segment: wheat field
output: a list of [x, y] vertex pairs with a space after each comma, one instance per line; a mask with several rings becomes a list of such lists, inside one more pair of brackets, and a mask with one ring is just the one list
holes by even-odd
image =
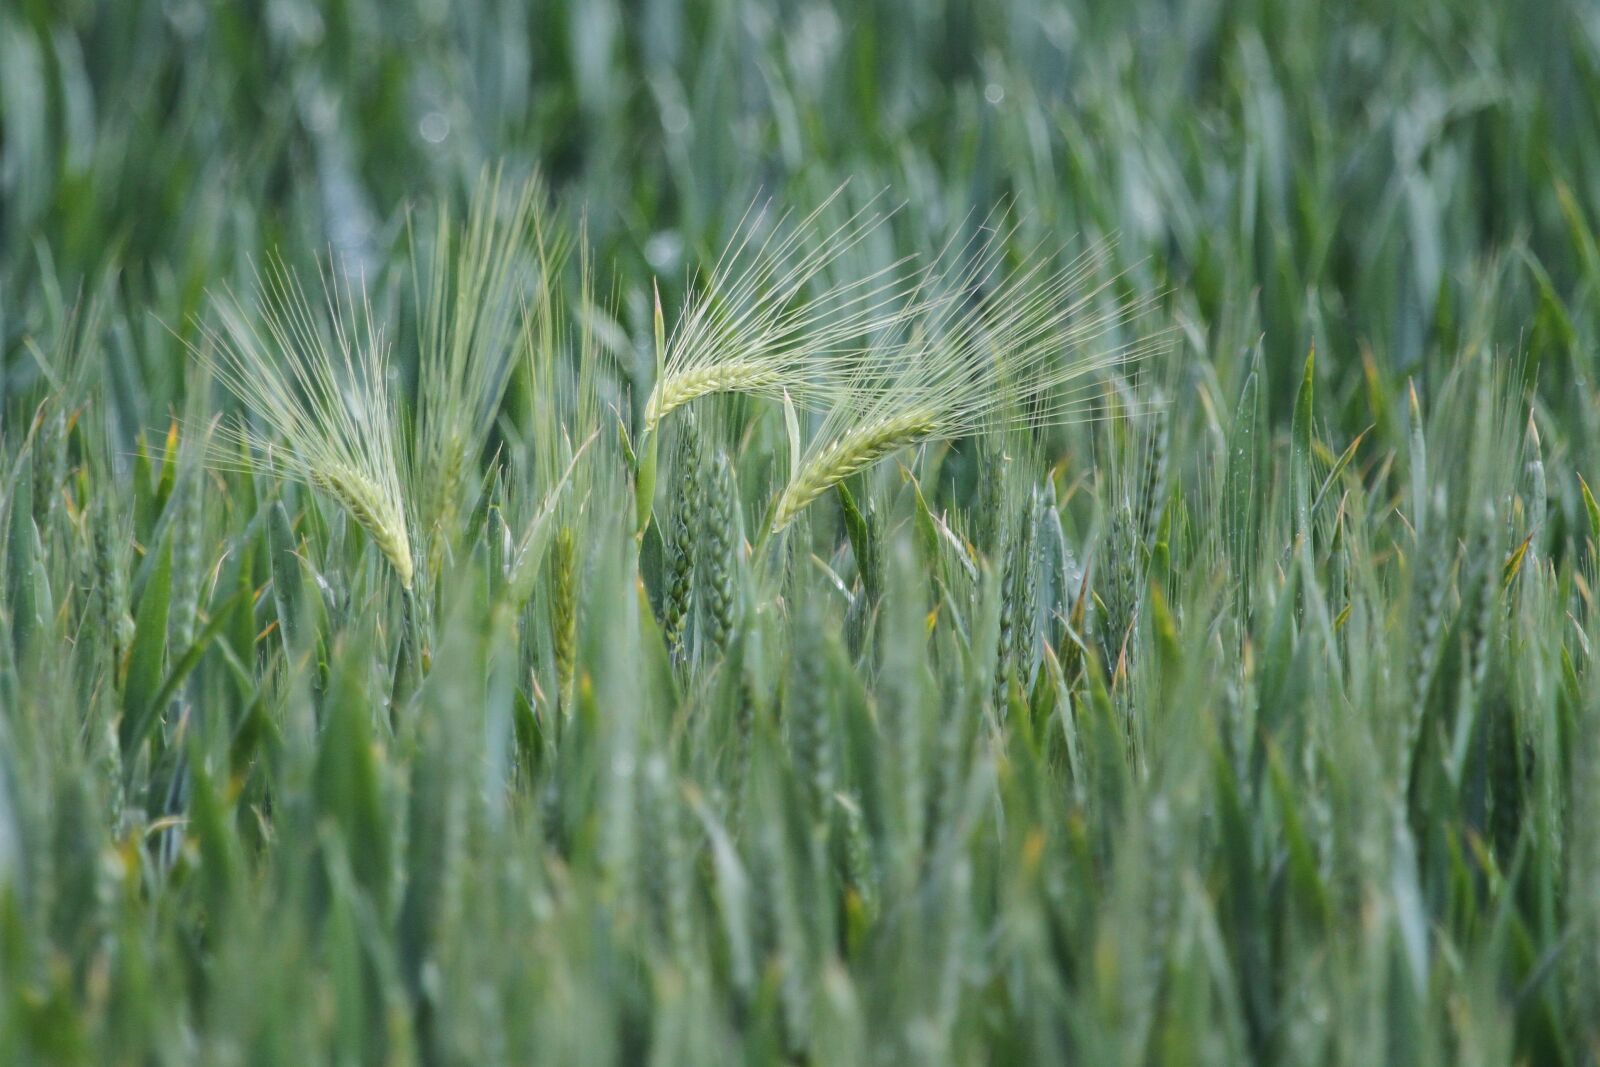
[[1600, 227], [1600, 12], [1587, 0], [1150, 0], [548, 0], [4, 0], [0, 30], [0, 1064], [973, 1064], [1600, 1065]]

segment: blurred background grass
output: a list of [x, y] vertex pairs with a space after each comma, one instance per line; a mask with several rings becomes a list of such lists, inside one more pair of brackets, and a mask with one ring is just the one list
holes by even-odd
[[[117, 263], [123, 292], [171, 323], [183, 323], [206, 284], [233, 278], [267, 247], [332, 248], [362, 263], [380, 263], [395, 240], [399, 206], [423, 196], [460, 195], [487, 160], [540, 171], [586, 216], [605, 263], [635, 295], [652, 272], [672, 279], [712, 247], [758, 190], [806, 205], [844, 179], [903, 200], [902, 241], [925, 244], [1008, 197], [1026, 211], [1033, 233], [1091, 238], [1114, 233], [1139, 278], [1167, 288], [1221, 377], [1234, 380], [1240, 339], [1262, 330], [1277, 411], [1284, 411], [1298, 363], [1315, 340], [1327, 382], [1346, 401], [1359, 391], [1364, 350], [1384, 376], [1406, 376], [1469, 342], [1517, 346], [1565, 381], [1591, 377], [1567, 331], [1590, 341], [1597, 265], [1589, 222], [1600, 210], [1595, 101], [1600, 88], [1600, 17], [1591, 5], [1554, 0], [1509, 5], [1459, 0], [1328, 5], [1310, 1], [1113, 3], [747, 3], [712, 0], [563, 3], [129, 0], [113, 4], [19, 0], [0, 14], [0, 184], [7, 365], [15, 367], [18, 340], [51, 305], [41, 290], [70, 287]], [[181, 381], [174, 346], [148, 337], [136, 353], [156, 411]]]

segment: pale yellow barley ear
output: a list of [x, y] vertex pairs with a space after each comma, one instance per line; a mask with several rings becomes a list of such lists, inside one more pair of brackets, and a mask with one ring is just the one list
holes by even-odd
[[779, 399], [787, 391], [795, 404], [815, 410], [825, 409], [848, 391], [862, 352], [862, 339], [894, 320], [916, 283], [898, 275], [903, 260], [842, 283], [829, 284], [825, 276], [887, 217], [876, 197], [835, 225], [824, 220], [846, 187], [842, 185], [806, 217], [792, 221], [786, 213], [770, 220], [769, 205], [753, 205], [741, 222], [739, 232], [689, 296], [669, 337], [657, 322], [657, 377], [644, 409], [644, 428], [649, 432], [671, 412], [703, 396], [733, 392]]
[[336, 499], [366, 531], [394, 568], [404, 588], [410, 591], [414, 578], [414, 564], [404, 520], [379, 488], [354, 469], [336, 464], [310, 472], [311, 484]]
[[906, 412], [859, 427], [830, 442], [811, 456], [802, 467], [797, 467], [781, 496], [773, 519], [773, 531], [779, 532], [789, 525], [802, 510], [833, 487], [860, 470], [866, 469], [899, 449], [919, 442], [935, 434], [938, 429], [937, 417], [930, 410]]
[[248, 308], [230, 292], [211, 294], [216, 323], [200, 322], [200, 340], [190, 348], [255, 419], [242, 418], [220, 429], [208, 454], [213, 467], [238, 468], [243, 454], [254, 454], [258, 469], [320, 490], [342, 506], [368, 535], [408, 591], [415, 577], [407, 508], [400, 487], [399, 417], [389, 390], [389, 351], [380, 325], [375, 321], [364, 291], [324, 270], [322, 300], [313, 304], [296, 275], [277, 258], [256, 276], [256, 308]]
[[969, 262], [970, 244], [949, 257], [948, 265], [925, 274], [926, 298], [920, 294], [904, 306], [897, 321], [881, 330], [857, 373], [798, 462], [792, 462], [790, 478], [773, 506], [771, 532], [777, 533], [830, 488], [900, 450], [932, 438], [977, 435], [1070, 422], [1086, 417], [1097, 382], [1160, 349], [1165, 338], [1128, 342], [1121, 339], [1148, 307], [1148, 300], [1115, 297], [1115, 277], [1099, 271], [1100, 250], [1093, 250], [1059, 269], [1026, 259], [1012, 270], [1003, 271], [1012, 230], [1003, 228], [980, 240]]

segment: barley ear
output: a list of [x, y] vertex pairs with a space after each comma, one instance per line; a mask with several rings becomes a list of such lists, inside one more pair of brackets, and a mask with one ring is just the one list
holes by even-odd
[[312, 302], [294, 271], [275, 259], [255, 278], [260, 311], [253, 313], [229, 291], [212, 297], [219, 324], [200, 323], [201, 342], [191, 348], [208, 372], [223, 383], [254, 417], [220, 427], [207, 454], [216, 466], [238, 469], [240, 450], [255, 454], [257, 467], [319, 489], [339, 502], [371, 537], [408, 591], [412, 586], [414, 571], [405, 501], [400, 490], [400, 417], [389, 388], [389, 346], [362, 287], [328, 269], [321, 272], [321, 301]]
[[550, 611], [553, 653], [556, 668], [558, 697], [562, 707], [570, 714], [576, 677], [578, 604], [578, 566], [575, 530], [570, 524], [564, 524], [555, 534], [550, 563], [551, 573]]
[[846, 432], [805, 459], [780, 497], [772, 523], [773, 532], [779, 532], [789, 525], [802, 510], [838, 483], [904, 447], [924, 440], [936, 433], [938, 426], [934, 413], [928, 410], [912, 410], [862, 425]]
[[325, 492], [341, 504], [367, 533], [393, 567], [405, 590], [411, 590], [414, 577], [414, 564], [404, 516], [394, 500], [388, 497], [378, 485], [356, 468], [342, 463], [330, 462], [311, 472], [311, 484]]

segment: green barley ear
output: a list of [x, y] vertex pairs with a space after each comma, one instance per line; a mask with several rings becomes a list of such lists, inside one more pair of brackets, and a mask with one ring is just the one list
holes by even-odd
[[1136, 527], [1147, 550], [1154, 547], [1167, 498], [1168, 457], [1170, 437], [1170, 426], [1165, 395], [1157, 385], [1152, 391], [1147, 412], [1143, 417], [1143, 469], [1139, 492]]
[[1532, 539], [1530, 543], [1535, 554], [1546, 541], [1545, 527], [1549, 503], [1542, 441], [1531, 410], [1527, 422], [1527, 438], [1525, 444], [1526, 460], [1524, 470], [1527, 481], [1528, 499], [1526, 511], [1526, 530]]
[[69, 440], [74, 425], [88, 397], [90, 386], [103, 367], [102, 340], [115, 274], [109, 270], [96, 284], [92, 293], [73, 302], [57, 328], [54, 342], [48, 353], [26, 336], [22, 342], [50, 387], [44, 403], [36, 414], [33, 449], [35, 456], [34, 499], [30, 502], [42, 533], [54, 529], [60, 517], [68, 473]]
[[[131, 577], [133, 569], [133, 520], [131, 510], [123, 505], [125, 501], [118, 489], [108, 486], [95, 493], [89, 505], [94, 533], [96, 574], [110, 628], [114, 661], [120, 664], [135, 637], [135, 623], [132, 614]], [[107, 458], [104, 469], [110, 471], [111, 465]]]
[[[530, 269], [559, 270], [562, 259], [558, 248], [550, 263], [534, 263], [529, 231], [543, 232], [541, 182], [531, 178], [507, 196], [499, 170], [481, 175], [464, 224], [459, 231], [447, 207], [439, 209], [431, 250], [413, 249], [413, 281], [421, 314], [417, 428], [412, 465], [420, 526], [425, 539], [429, 575], [436, 580], [454, 537], [466, 494], [482, 480], [476, 468], [514, 367], [516, 314], [522, 281]], [[429, 258], [425, 285], [417, 279], [418, 262]]]
[[779, 957], [785, 962], [776, 977], [776, 1003], [783, 1041], [792, 1059], [804, 1061], [811, 1030], [812, 994], [817, 943], [808, 933], [812, 854], [800, 844], [784, 814], [790, 799], [778, 763], [775, 743], [758, 747], [752, 783], [753, 804], [751, 826], [752, 847], [762, 920]]
[[831, 287], [824, 280], [829, 271], [876, 229], [885, 216], [872, 201], [834, 226], [824, 220], [845, 189], [842, 185], [811, 213], [796, 221], [764, 204], [747, 211], [736, 236], [685, 303], [670, 338], [665, 339], [657, 317], [657, 378], [643, 413], [646, 434], [672, 411], [702, 396], [734, 391], [776, 399], [787, 391], [803, 404], [825, 407], [849, 393], [860, 356], [858, 340], [892, 321], [903, 287], [895, 276], [900, 263]]
[[522, 535], [509, 550], [510, 566], [507, 581], [507, 599], [515, 610], [521, 610], [533, 593], [539, 574], [543, 571], [546, 551], [554, 534], [553, 519], [566, 498], [566, 494], [586, 453], [598, 434], [598, 430], [577, 446], [566, 468], [546, 491], [537, 510], [528, 521]]
[[855, 560], [858, 587], [853, 593], [845, 621], [845, 633], [851, 653], [858, 656], [868, 643], [882, 595], [885, 579], [882, 547], [884, 539], [883, 523], [872, 496], [865, 493], [859, 505], [845, 483], [841, 482], [836, 488], [847, 534]]
[[758, 717], [767, 714], [762, 702], [763, 695], [772, 691], [763, 671], [762, 638], [758, 627], [747, 625], [735, 632], [729, 650], [724, 685], [727, 692], [726, 705], [731, 711], [729, 750], [725, 798], [735, 830], [746, 815], [746, 789], [754, 754], [754, 732]]
[[739, 499], [733, 464], [724, 448], [718, 447], [710, 458], [703, 521], [703, 544], [704, 566], [700, 572], [699, 597], [705, 624], [704, 632], [710, 649], [718, 656], [725, 654], [735, 621], [738, 548], [741, 541]]
[[205, 509], [205, 473], [200, 463], [210, 434], [197, 420], [192, 420], [180, 446], [177, 480], [174, 489], [173, 559], [175, 576], [169, 619], [169, 628], [173, 649], [186, 650], [193, 640], [203, 566], [203, 544]]
[[692, 620], [694, 581], [700, 544], [700, 521], [705, 505], [704, 474], [698, 428], [693, 420], [684, 420], [674, 463], [675, 486], [671, 513], [664, 543], [664, 585], [662, 607], [662, 627], [673, 663], [680, 668], [686, 665], [690, 649], [690, 625]]
[[68, 399], [59, 395], [49, 395], [40, 407], [36, 419], [34, 452], [35, 460], [34, 498], [31, 502], [35, 519], [45, 531], [52, 527], [59, 512], [61, 489], [66, 477], [68, 445]]
[[829, 699], [826, 664], [829, 648], [825, 639], [826, 623], [815, 593], [803, 595], [794, 627], [785, 686], [782, 721], [794, 774], [806, 800], [804, 815], [808, 821], [824, 824], [835, 777], [835, 702]]
[[557, 692], [561, 707], [570, 715], [572, 708], [572, 697], [576, 682], [578, 622], [578, 567], [576, 534], [571, 524], [564, 524], [555, 533], [551, 549], [550, 568], [550, 619], [553, 654], [557, 676]]
[[672, 958], [686, 963], [695, 946], [693, 915], [693, 854], [679, 792], [664, 757], [658, 754], [646, 761], [640, 781], [638, 814], [640, 857], [639, 871], [644, 902], [657, 933]]
[[997, 648], [994, 699], [996, 709], [1003, 714], [1011, 681], [1015, 679], [1026, 690], [1030, 683], [1037, 638], [1036, 615], [1036, 509], [1033, 491], [1029, 490], [1016, 494], [1018, 498], [1008, 508], [1016, 517], [1010, 526], [1001, 583], [1000, 629]]
[[1099, 595], [1104, 607], [1101, 653], [1106, 664], [1113, 668], [1122, 660], [1140, 615], [1143, 578], [1142, 546], [1133, 506], [1124, 495], [1113, 489], [1107, 506], [1106, 525], [1100, 548], [1100, 570], [1103, 577]]
[[835, 818], [843, 844], [843, 880], [845, 885], [847, 934], [855, 934], [868, 928], [877, 920], [880, 904], [880, 875], [875, 855], [875, 846], [868, 826], [860, 796], [850, 791], [838, 791], [833, 796]]
[[203, 545], [205, 510], [205, 472], [203, 462], [216, 426], [215, 420], [206, 422], [204, 413], [210, 402], [210, 380], [203, 363], [194, 366], [188, 376], [182, 434], [179, 442], [172, 502], [168, 505], [174, 515], [173, 536], [174, 583], [169, 614], [169, 629], [174, 650], [186, 650], [193, 640], [203, 566]]
[[[1448, 577], [1458, 556], [1453, 546], [1447, 552], [1442, 537], [1439, 543], [1419, 542], [1417, 560], [1413, 567], [1411, 628], [1416, 642], [1410, 664], [1411, 688], [1398, 724], [1397, 751], [1397, 788], [1402, 797], [1408, 788], [1413, 772], [1428, 700], [1440, 658], [1441, 630], [1446, 620], [1446, 596], [1449, 584]], [[1418, 531], [1442, 527], [1445, 517], [1444, 496], [1441, 489], [1437, 494], [1423, 501], [1418, 517]]]
[[[782, 530], [808, 505], [839, 482], [902, 449], [936, 437], [948, 438], [1069, 423], [1089, 417], [1098, 379], [1160, 350], [1164, 339], [1124, 340], [1150, 302], [1115, 296], [1116, 275], [1105, 277], [1105, 248], [1093, 249], [1059, 271], [1033, 260], [1008, 273], [1002, 270], [1013, 230], [1003, 228], [946, 257], [953, 262], [930, 270], [896, 322], [880, 330], [850, 389], [832, 408], [781, 494], [773, 511], [772, 531]], [[1099, 305], [1111, 299], [1109, 312]]]
[[[594, 304], [588, 242], [582, 225], [572, 245], [577, 261], [579, 287], [577, 309], [567, 307], [560, 284], [568, 255], [565, 243], [552, 236], [536, 219], [531, 246], [538, 265], [532, 296], [522, 307], [518, 340], [529, 419], [527, 446], [514, 450], [514, 461], [527, 483], [546, 493], [544, 508], [524, 539], [525, 550], [516, 553], [522, 575], [533, 575], [536, 560], [545, 576], [558, 701], [571, 713], [577, 684], [576, 672], [580, 593], [585, 567], [584, 519], [595, 476], [595, 465], [583, 461], [590, 447], [602, 434], [595, 367], [604, 361], [594, 325], [605, 314]], [[532, 590], [514, 575], [514, 598], [519, 606]], [[551, 554], [547, 565], [541, 560], [546, 540]], [[633, 446], [624, 439], [620, 446], [624, 454]]]
[[1127, 652], [1132, 632], [1140, 620], [1166, 498], [1167, 452], [1170, 429], [1163, 391], [1156, 385], [1143, 397], [1131, 396], [1123, 402], [1128, 418], [1108, 426], [1114, 460], [1102, 491], [1104, 532], [1098, 556], [1097, 588], [1105, 609], [1102, 654], [1108, 664], [1116, 665]]
[[891, 414], [848, 429], [835, 438], [808, 452], [780, 498], [773, 521], [773, 530], [783, 530], [808, 505], [850, 476], [875, 464], [888, 455], [933, 436], [938, 430], [937, 413], [929, 407]]
[[274, 256], [264, 274], [257, 271], [254, 311], [228, 289], [211, 297], [216, 323], [199, 323], [202, 342], [192, 347], [198, 359], [243, 405], [249, 414], [219, 428], [208, 455], [215, 466], [238, 469], [242, 449], [254, 454], [256, 468], [318, 489], [338, 502], [367, 533], [409, 591], [414, 575], [406, 506], [401, 490], [400, 418], [390, 390], [389, 350], [382, 326], [375, 319], [364, 289], [324, 268], [321, 272], [322, 298], [314, 303], [295, 273]]
[[1234, 575], [1241, 613], [1249, 617], [1251, 581], [1258, 561], [1256, 550], [1261, 534], [1263, 507], [1263, 454], [1262, 441], [1267, 420], [1266, 397], [1269, 391], [1261, 347], [1257, 344], [1252, 353], [1250, 367], [1242, 384], [1229, 429], [1221, 506], [1223, 538]]

